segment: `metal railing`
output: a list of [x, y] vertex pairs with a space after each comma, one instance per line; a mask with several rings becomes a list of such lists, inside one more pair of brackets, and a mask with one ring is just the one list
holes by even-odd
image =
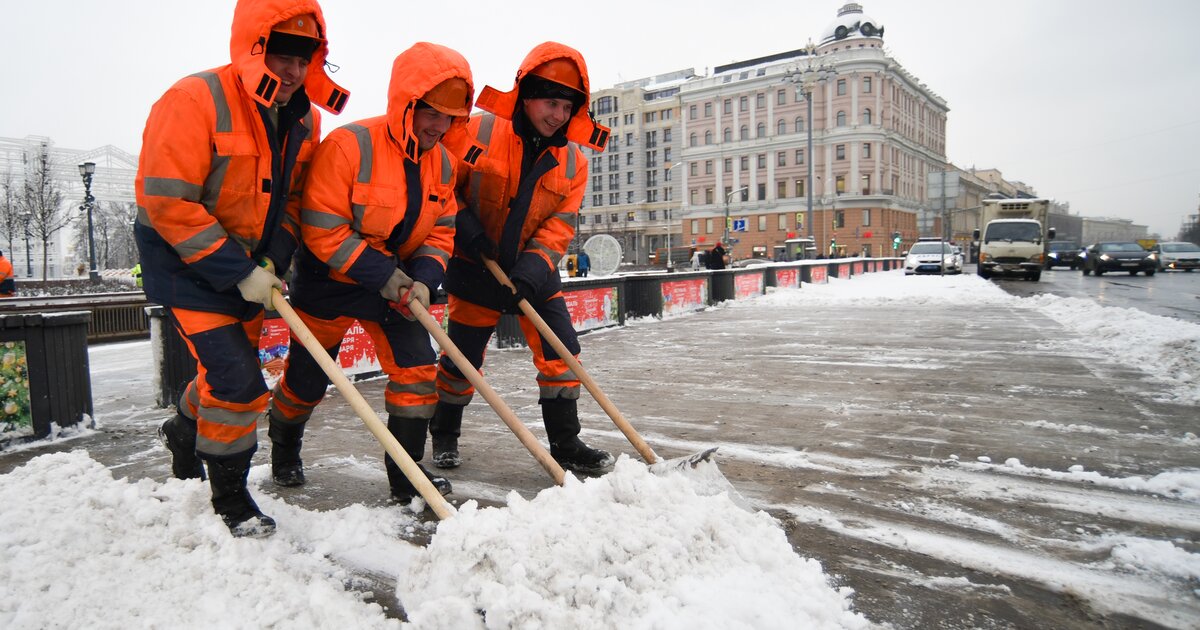
[[0, 300], [0, 313], [49, 313], [71, 311], [89, 311], [92, 315], [88, 327], [87, 339], [89, 343], [127, 340], [149, 337], [149, 324], [144, 309], [150, 305], [143, 292], [135, 292], [16, 298]]

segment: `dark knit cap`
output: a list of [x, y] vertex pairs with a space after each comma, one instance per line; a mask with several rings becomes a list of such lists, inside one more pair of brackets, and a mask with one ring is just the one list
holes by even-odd
[[570, 100], [577, 109], [586, 102], [586, 96], [580, 91], [559, 83], [545, 79], [539, 76], [530, 74], [521, 80], [518, 94], [520, 98], [554, 98]]
[[282, 32], [274, 31], [270, 34], [266, 48], [266, 54], [273, 54], [300, 57], [311, 61], [312, 56], [320, 45], [320, 40]]

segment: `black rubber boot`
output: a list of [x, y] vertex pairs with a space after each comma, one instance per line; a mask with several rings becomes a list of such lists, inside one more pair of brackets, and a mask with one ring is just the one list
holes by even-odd
[[458, 439], [461, 433], [462, 418], [466, 405], [451, 404], [439, 401], [437, 404], [434, 417], [430, 422], [429, 431], [432, 443], [432, 462], [435, 467], [443, 469], [455, 468], [461, 465], [461, 458], [458, 448]]
[[[415, 463], [423, 459], [426, 434], [429, 420], [404, 418], [389, 415], [388, 429]], [[385, 454], [385, 465], [392, 497], [401, 502], [406, 502], [420, 494], [389, 455]], [[452, 491], [451, 483], [446, 478], [434, 475], [418, 463], [418, 467], [443, 497]]]
[[304, 485], [306, 481], [300, 454], [306, 423], [302, 421], [289, 423], [277, 418], [274, 412], [268, 412], [269, 427], [268, 434], [271, 440], [271, 463], [273, 480], [278, 485], [286, 487], [298, 487]]
[[578, 438], [581, 428], [578, 417], [577, 400], [557, 398], [539, 400], [542, 407], [543, 418], [550, 444], [551, 456], [565, 469], [588, 474], [601, 473], [611, 467], [615, 460], [612, 455], [605, 451], [589, 447]]
[[174, 477], [178, 479], [206, 479], [205, 471], [201, 460], [196, 452], [196, 443], [197, 427], [195, 422], [178, 413], [161, 425], [158, 432], [161, 441], [172, 454], [172, 472]]
[[249, 493], [247, 487], [247, 477], [251, 461], [255, 448], [245, 453], [225, 458], [207, 458], [206, 462], [208, 467], [212, 492], [212, 503], [214, 510], [223, 520], [234, 537], [265, 537], [274, 533], [276, 526], [275, 521], [261, 512]]

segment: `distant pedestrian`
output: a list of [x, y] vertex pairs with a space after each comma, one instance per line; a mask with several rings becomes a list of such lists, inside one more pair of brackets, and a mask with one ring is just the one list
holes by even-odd
[[710, 251], [707, 258], [707, 268], [711, 270], [721, 270], [725, 268], [725, 263], [726, 251], [719, 240]]
[[142, 270], [140, 262], [138, 262], [131, 271], [131, 275], [134, 279], [137, 287], [142, 288], [143, 284]]
[[576, 273], [575, 260], [577, 259], [573, 256], [567, 256], [566, 264], [566, 268], [568, 277], [575, 277]]
[[15, 294], [15, 283], [12, 263], [0, 251], [0, 298], [11, 297]]
[[590, 258], [585, 251], [581, 251], [577, 257], [577, 273], [579, 277], [587, 277], [590, 270]]

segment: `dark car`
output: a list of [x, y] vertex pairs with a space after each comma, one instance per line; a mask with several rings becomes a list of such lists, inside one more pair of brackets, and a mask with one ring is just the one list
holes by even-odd
[[1079, 254], [1080, 248], [1077, 243], [1070, 241], [1052, 241], [1049, 245], [1049, 251], [1045, 260], [1044, 267], [1047, 269], [1051, 269], [1056, 266], [1066, 266], [1073, 270], [1077, 269], [1080, 263]]
[[1144, 272], [1148, 277], [1154, 275], [1158, 268], [1157, 256], [1152, 252], [1148, 251], [1136, 242], [1100, 242], [1092, 245], [1085, 250], [1082, 268], [1084, 276], [1094, 272], [1097, 276], [1110, 271], [1116, 272], [1123, 271], [1127, 272], [1131, 275], [1136, 275], [1139, 271]]

